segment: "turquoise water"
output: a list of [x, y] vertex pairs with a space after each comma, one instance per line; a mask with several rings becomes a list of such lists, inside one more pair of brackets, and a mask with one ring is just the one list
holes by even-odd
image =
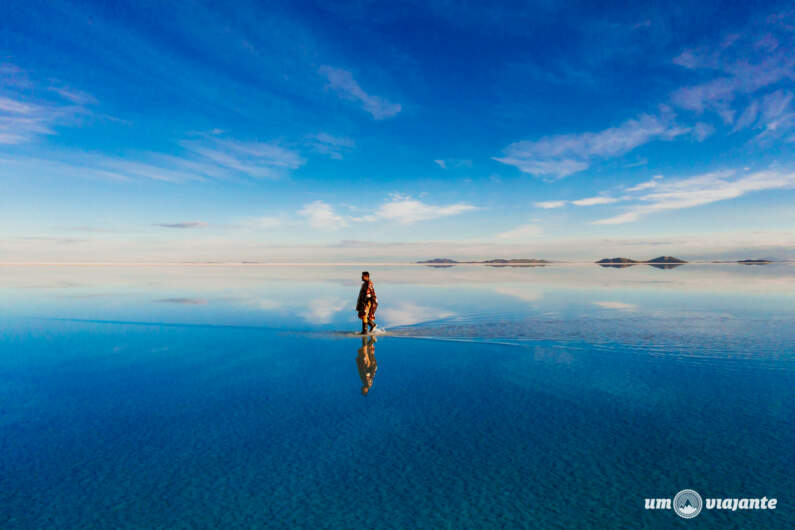
[[[669, 271], [649, 268], [613, 269], [572, 265], [531, 269], [380, 267], [370, 265], [380, 300], [379, 321], [390, 332], [368, 345], [377, 365], [369, 393], [361, 395], [362, 339], [337, 332], [357, 329], [353, 309], [359, 267], [4, 267], [0, 290], [0, 528], [330, 527], [395, 528], [430, 527], [637, 528], [706, 527], [791, 528], [795, 522], [792, 504], [795, 433], [795, 266], [690, 265]], [[777, 497], [776, 511], [705, 511], [692, 520], [681, 519], [671, 510], [643, 510], [644, 498], [668, 498], [689, 487], [705, 497]]]

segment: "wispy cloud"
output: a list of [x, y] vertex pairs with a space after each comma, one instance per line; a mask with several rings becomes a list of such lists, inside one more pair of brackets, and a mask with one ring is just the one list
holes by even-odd
[[274, 143], [235, 140], [214, 135], [208, 135], [199, 139], [182, 141], [182, 145], [190, 156], [187, 160], [175, 160], [187, 169], [202, 170], [209, 176], [216, 176], [219, 171], [226, 174], [235, 174], [258, 178], [276, 179], [285, 175], [287, 171], [295, 169], [303, 165], [305, 161], [297, 152]]
[[392, 194], [389, 199], [384, 202], [371, 213], [364, 215], [355, 215], [345, 216], [337, 212], [333, 206], [321, 199], [305, 205], [298, 213], [305, 218], [311, 227], [326, 230], [337, 230], [348, 226], [353, 223], [381, 221], [387, 221], [404, 225], [451, 216], [478, 209], [473, 205], [462, 203], [457, 203], [446, 205], [430, 204], [411, 197], [399, 194]]
[[525, 224], [527, 225], [522, 225], [510, 230], [502, 232], [496, 235], [496, 238], [502, 240], [523, 240], [535, 237], [542, 233], [541, 227], [531, 224]]
[[458, 203], [447, 205], [432, 205], [410, 197], [398, 194], [393, 194], [389, 200], [381, 205], [376, 214], [378, 218], [394, 221], [401, 224], [406, 224], [456, 215], [465, 212], [475, 210], [475, 206], [465, 203]]
[[320, 154], [326, 155], [333, 159], [342, 159], [344, 154], [352, 149], [355, 145], [355, 141], [349, 138], [335, 136], [325, 133], [320, 133], [307, 136], [307, 141], [313, 151]]
[[[752, 127], [762, 131], [756, 136], [756, 140], [762, 142], [784, 135], [795, 127], [795, 111], [792, 104], [794, 94], [790, 91], [780, 89], [762, 97], [758, 102], [754, 101], [748, 106], [753, 108], [753, 116], [748, 117], [745, 110], [738, 121], [737, 127]], [[746, 118], [749, 123], [740, 123]]]
[[493, 158], [502, 163], [515, 166], [523, 172], [535, 175], [561, 178], [588, 168], [594, 159], [601, 159], [620, 156], [652, 140], [669, 140], [690, 130], [676, 125], [670, 110], [664, 108], [659, 115], [644, 114], [636, 118], [628, 120], [618, 126], [595, 132], [549, 136], [533, 141], [522, 141], [511, 144], [504, 149], [504, 156]]
[[187, 222], [164, 223], [159, 223], [155, 225], [159, 227], [166, 228], [189, 229], [206, 227], [207, 223], [200, 221], [185, 221]]
[[[721, 41], [705, 43], [703, 46], [686, 50], [672, 60], [675, 64], [691, 70], [698, 70], [706, 74], [712, 73], [713, 78], [705, 82], [680, 88], [672, 94], [672, 100], [677, 106], [697, 112], [712, 111], [718, 114], [726, 124], [734, 123], [738, 112], [735, 103], [738, 98], [752, 94], [786, 79], [795, 79], [795, 55], [791, 52], [795, 41], [792, 31], [781, 25], [781, 19], [769, 19], [764, 27], [751, 29], [723, 37]], [[753, 121], [751, 117], [756, 111], [753, 101], [742, 111], [734, 129], [750, 126]]]
[[400, 112], [402, 108], [400, 104], [392, 103], [383, 98], [366, 93], [357, 82], [350, 71], [336, 68], [329, 66], [321, 66], [319, 72], [327, 78], [329, 87], [337, 93], [341, 98], [359, 102], [365, 111], [369, 113], [377, 120], [393, 117]]
[[97, 103], [93, 96], [59, 85], [53, 87], [51, 82], [47, 83], [34, 82], [28, 78], [27, 73], [12, 65], [0, 65], [0, 78], [3, 82], [0, 91], [0, 144], [20, 144], [30, 142], [41, 136], [56, 134], [58, 127], [76, 125], [81, 117], [89, 113], [87, 105]]
[[653, 188], [657, 186], [659, 180], [663, 178], [662, 175], [655, 175], [651, 180], [643, 182], [631, 187], [630, 187], [625, 191], [631, 192], [636, 191], [640, 191]]
[[620, 201], [619, 199], [608, 196], [597, 196], [593, 197], [585, 198], [570, 201], [564, 200], [556, 200], [535, 202], [533, 206], [544, 209], [551, 209], [563, 207], [568, 204], [572, 204], [578, 206], [588, 206], [608, 204]]
[[605, 196], [598, 196], [576, 200], [571, 201], [571, 204], [578, 206], [588, 206], [608, 204], [618, 202], [619, 199], [613, 197]]
[[692, 130], [692, 134], [696, 141], [701, 142], [710, 136], [715, 132], [715, 127], [711, 124], [702, 122], [698, 122], [693, 126]]
[[329, 204], [320, 200], [307, 204], [298, 211], [299, 215], [305, 217], [310, 227], [323, 230], [335, 230], [346, 227], [348, 223], [345, 218], [335, 212], [334, 208]]
[[633, 189], [645, 192], [637, 195], [631, 195], [625, 199], [640, 203], [632, 206], [623, 213], [616, 216], [595, 221], [594, 224], [612, 225], [633, 222], [646, 215], [659, 212], [689, 208], [735, 198], [757, 191], [795, 188], [795, 173], [787, 173], [775, 171], [763, 171], [737, 177], [734, 171], [721, 171], [680, 179], [658, 179], [645, 184], [653, 184], [646, 187], [637, 186]]
[[448, 159], [436, 159], [433, 161], [443, 169], [451, 169], [463, 167], [472, 168], [472, 161], [468, 159], [461, 159], [452, 158]]
[[183, 148], [174, 154], [166, 154], [154, 152], [128, 153], [121, 157], [76, 152], [68, 154], [60, 160], [52, 160], [17, 158], [12, 161], [15, 166], [36, 172], [46, 171], [51, 175], [56, 175], [120, 181], [155, 180], [175, 183], [211, 180], [225, 180], [241, 178], [280, 179], [306, 162], [298, 152], [271, 142], [248, 142], [222, 137], [218, 134], [197, 135], [178, 144]]
[[562, 207], [566, 205], [567, 201], [561, 200], [554, 200], [550, 201], [541, 201], [533, 203], [535, 207], [545, 209], [553, 209]]

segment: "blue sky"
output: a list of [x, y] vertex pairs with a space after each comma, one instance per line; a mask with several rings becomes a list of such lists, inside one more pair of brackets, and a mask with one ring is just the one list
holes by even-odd
[[168, 7], [159, 2], [11, 2], [0, 6], [0, 261], [340, 260], [518, 256], [575, 259], [622, 255], [645, 257], [667, 253], [691, 257], [795, 256], [795, 12], [789, 3], [617, 3], [597, 8], [552, 2], [466, 3], [442, 2], [235, 2], [229, 5], [186, 1]]

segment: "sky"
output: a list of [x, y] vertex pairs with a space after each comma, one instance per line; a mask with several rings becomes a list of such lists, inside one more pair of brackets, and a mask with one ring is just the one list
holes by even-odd
[[85, 2], [6, 0], [0, 7], [0, 262], [307, 261], [401, 261], [439, 257], [464, 258], [523, 257], [582, 260], [616, 256], [647, 258], [667, 254], [693, 259], [795, 258], [795, 10], [790, 2], [618, 2], [614, 3], [508, 2], [325, 2]]

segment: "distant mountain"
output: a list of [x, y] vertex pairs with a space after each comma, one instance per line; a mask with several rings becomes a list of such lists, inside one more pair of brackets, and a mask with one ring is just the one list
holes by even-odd
[[515, 258], [513, 259], [493, 259], [481, 261], [458, 261], [447, 258], [435, 258], [428, 260], [418, 261], [417, 264], [434, 265], [438, 266], [443, 265], [468, 264], [482, 264], [496, 266], [501, 266], [505, 265], [510, 266], [520, 266], [541, 265], [548, 264], [548, 261], [541, 259]]
[[668, 264], [675, 263], [682, 264], [687, 263], [686, 261], [681, 259], [669, 256], [662, 256], [643, 262], [651, 264], [653, 263]]
[[423, 264], [456, 264], [460, 262], [452, 259], [446, 258], [435, 258], [429, 260], [419, 261], [416, 263]]
[[744, 260], [739, 260], [736, 262], [740, 264], [751, 265], [760, 265], [772, 263], [772, 260], [764, 259], [746, 259]]
[[605, 258], [600, 260], [595, 263], [599, 264], [603, 264], [608, 265], [606, 264], [617, 265], [623, 265], [636, 264], [640, 262], [628, 258], [620, 257], [615, 258]]
[[657, 268], [672, 268], [687, 263], [686, 261], [670, 256], [662, 256], [645, 261], [638, 261], [628, 258], [621, 257], [611, 258], [605, 258], [595, 262], [602, 267], [619, 268], [624, 268], [639, 264], [648, 264]]

